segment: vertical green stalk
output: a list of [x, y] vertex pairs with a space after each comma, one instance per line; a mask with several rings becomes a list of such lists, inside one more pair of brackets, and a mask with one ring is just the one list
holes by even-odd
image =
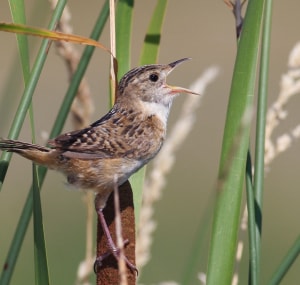
[[144, 39], [144, 43], [140, 57], [140, 65], [153, 64], [157, 62], [160, 44], [162, 30], [163, 22], [165, 17], [166, 9], [168, 1], [166, 0], [158, 0], [149, 25], [146, 35]]
[[250, 124], [242, 122], [248, 112], [252, 109], [255, 85], [257, 62], [264, 1], [258, 0], [251, 0], [248, 5], [242, 32], [239, 43], [232, 82], [224, 132], [219, 172], [219, 186], [217, 194], [217, 201], [214, 216], [212, 236], [210, 246], [207, 279], [207, 285], [219, 285], [231, 283], [234, 266], [237, 239], [237, 235], [239, 227], [241, 201], [247, 154], [249, 144]]
[[[20, 57], [23, 76], [24, 84], [26, 86], [29, 79], [30, 73], [30, 64], [29, 53], [27, 36], [19, 34], [16, 35], [17, 40], [19, 53]], [[14, 23], [21, 24], [26, 24], [25, 8], [24, 1], [14, 0], [10, 0], [9, 2], [11, 13], [12, 18]], [[32, 104], [30, 104], [29, 109], [29, 113], [31, 121], [32, 124], [33, 122], [33, 113]]]
[[[30, 73], [30, 69], [29, 54], [27, 36], [19, 34], [16, 35], [17, 40], [20, 57], [23, 74], [24, 83], [26, 84], [29, 78]], [[9, 2], [11, 13], [12, 18], [14, 23], [25, 24], [26, 22], [24, 1], [16, 0], [10, 0]]]
[[249, 284], [255, 285], [259, 284], [257, 271], [257, 253], [256, 249], [255, 230], [256, 225], [255, 222], [255, 205], [254, 203], [255, 199], [253, 186], [252, 167], [251, 156], [249, 150], [248, 152], [246, 166], [246, 189], [247, 199], [248, 221], [249, 244], [249, 254], [250, 258], [249, 271]]
[[45, 241], [43, 225], [42, 210], [40, 194], [40, 187], [38, 173], [38, 168], [34, 163], [32, 167], [33, 173], [33, 182], [32, 186], [33, 192], [32, 190], [33, 200], [33, 213], [34, 235], [34, 250], [35, 272], [35, 285], [45, 285], [50, 284], [49, 277], [48, 266]]
[[[23, 76], [24, 84], [26, 86], [29, 79], [30, 73], [30, 65], [29, 52], [27, 36], [19, 34], [16, 35], [17, 40], [19, 53], [20, 57]], [[26, 24], [25, 8], [24, 1], [16, 0], [11, 0], [9, 1], [12, 18], [14, 23], [21, 24]], [[33, 126], [34, 121], [33, 118], [33, 113], [32, 104], [30, 103], [29, 109], [29, 113], [31, 121], [31, 125]], [[32, 130], [34, 133], [34, 127], [32, 127]]]
[[117, 5], [116, 12], [116, 57], [118, 61], [118, 80], [130, 69], [131, 53], [131, 44], [132, 22], [132, 17], [134, 4], [134, 0], [120, 0]]
[[271, 30], [272, 8], [272, 0], [266, 0], [264, 12], [264, 17], [261, 52], [260, 71], [258, 94], [257, 116], [256, 131], [255, 160], [254, 184], [255, 204], [256, 214], [255, 212], [256, 222], [255, 238], [256, 254], [256, 264], [255, 271], [256, 269], [257, 282], [259, 282], [261, 257], [261, 242], [262, 220], [262, 212], [264, 180], [264, 168], [265, 140], [266, 110], [267, 111], [268, 84], [270, 45]]
[[[144, 43], [141, 54], [140, 59], [140, 65], [151, 64], [156, 63], [157, 61], [159, 50], [162, 28], [168, 0], [158, 0], [152, 16], [144, 39]], [[138, 222], [140, 209], [142, 198], [142, 191], [145, 177], [146, 167], [144, 167], [141, 169], [130, 178], [130, 182], [132, 186], [133, 190], [134, 201], [135, 209], [135, 218]]]

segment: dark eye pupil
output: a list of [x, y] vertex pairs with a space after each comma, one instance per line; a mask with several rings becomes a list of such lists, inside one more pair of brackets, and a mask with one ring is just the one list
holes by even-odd
[[149, 78], [152, 82], [156, 82], [158, 79], [158, 75], [156, 74], [151, 74], [149, 77]]

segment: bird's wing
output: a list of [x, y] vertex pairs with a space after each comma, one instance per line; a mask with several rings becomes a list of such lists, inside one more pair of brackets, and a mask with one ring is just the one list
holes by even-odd
[[109, 142], [109, 127], [111, 124], [110, 120], [116, 115], [115, 109], [111, 109], [106, 115], [88, 127], [83, 129], [70, 132], [61, 135], [49, 141], [48, 143], [50, 147], [63, 151], [65, 156], [75, 158], [90, 159], [112, 157], [113, 155], [112, 149]]
[[109, 158], [127, 157], [128, 158], [141, 158], [147, 156], [147, 153], [153, 152], [151, 148], [158, 148], [151, 140], [145, 138], [150, 138], [155, 134], [152, 134], [152, 123], [147, 119], [143, 121], [138, 114], [129, 111], [121, 110], [117, 112], [113, 109], [109, 113], [99, 120], [94, 123], [89, 127], [78, 131], [69, 132], [49, 141], [49, 145], [52, 147], [63, 151], [65, 156], [73, 158], [86, 159]]

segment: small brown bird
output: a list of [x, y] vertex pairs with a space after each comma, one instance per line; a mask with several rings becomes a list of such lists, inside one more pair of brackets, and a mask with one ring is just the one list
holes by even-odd
[[[61, 172], [66, 175], [68, 183], [80, 188], [93, 190], [97, 195], [95, 206], [103, 227], [107, 227], [102, 212], [108, 198], [116, 185], [121, 185], [134, 173], [146, 164], [158, 153], [162, 146], [165, 138], [167, 121], [171, 105], [176, 94], [183, 93], [198, 94], [188, 89], [167, 85], [166, 80], [169, 73], [179, 64], [189, 59], [185, 58], [165, 65], [147, 65], [132, 69], [120, 81], [117, 92], [116, 101], [112, 109], [103, 117], [86, 128], [78, 131], [74, 131], [63, 134], [48, 142], [49, 147], [32, 144], [14, 140], [0, 140], [0, 149], [16, 153], [36, 163]], [[107, 236], [112, 253], [117, 257], [116, 248], [110, 237]], [[128, 261], [129, 267], [134, 268]]]

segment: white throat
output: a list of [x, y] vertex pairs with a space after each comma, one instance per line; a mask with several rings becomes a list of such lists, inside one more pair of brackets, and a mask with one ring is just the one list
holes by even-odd
[[144, 114], [148, 114], [146, 115], [149, 116], [154, 115], [158, 117], [164, 125], [166, 127], [169, 113], [172, 102], [170, 101], [168, 105], [165, 105], [161, 103], [153, 102], [145, 102], [145, 101], [141, 104], [143, 104], [144, 110]]

